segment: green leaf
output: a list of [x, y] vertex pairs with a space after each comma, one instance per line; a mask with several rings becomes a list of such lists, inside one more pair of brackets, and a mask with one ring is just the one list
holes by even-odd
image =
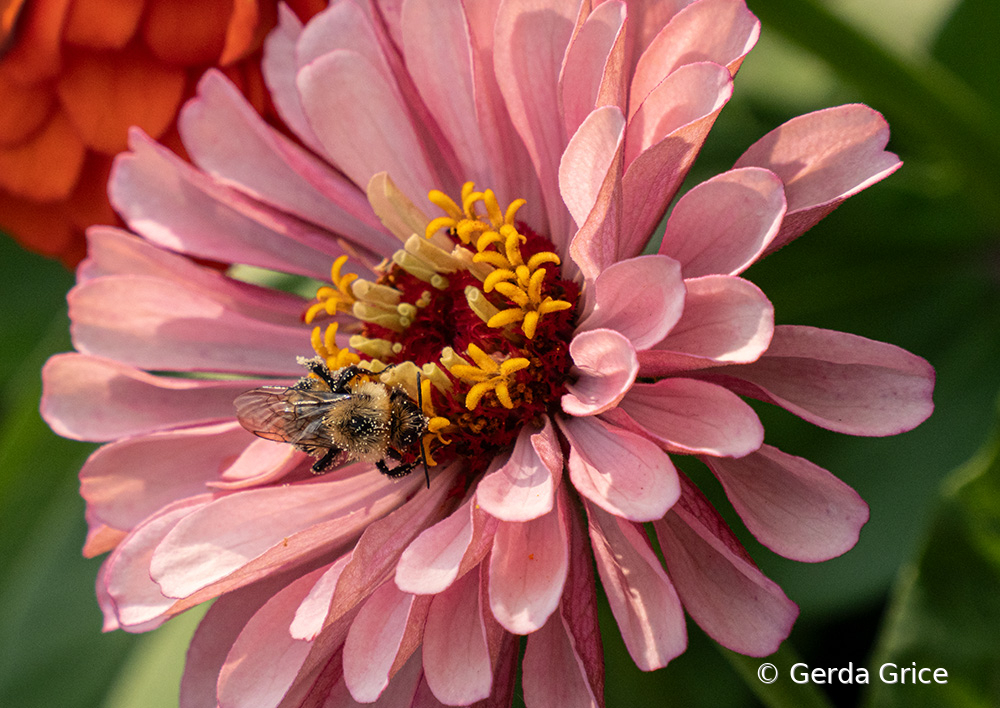
[[[896, 706], [971, 707], [1000, 705], [1000, 571], [1000, 415], [993, 437], [972, 460], [951, 474], [944, 486], [939, 506], [929, 529], [924, 546], [916, 561], [902, 571], [890, 607], [887, 621], [871, 665], [874, 670], [867, 708], [892, 708]], [[879, 667], [889, 663], [901, 668], [944, 668], [947, 672], [947, 683], [884, 683], [876, 678]]]
[[997, 80], [997, 67], [1000, 63], [1000, 44], [996, 40], [997, 31], [1000, 26], [1000, 4], [993, 0], [965, 0], [957, 6], [940, 32], [933, 48], [933, 55], [990, 103], [995, 110], [1000, 110], [1000, 84]]
[[816, 0], [748, 0], [749, 7], [764, 22], [765, 30], [772, 29], [826, 62], [830, 68], [855, 87], [863, 100], [884, 113], [895, 131], [902, 128], [920, 141], [929, 155], [940, 155], [960, 177], [973, 205], [992, 216], [1000, 215], [1000, 130], [1000, 116], [990, 103], [947, 67], [930, 59], [917, 63], [892, 52], [876, 39], [861, 32]]

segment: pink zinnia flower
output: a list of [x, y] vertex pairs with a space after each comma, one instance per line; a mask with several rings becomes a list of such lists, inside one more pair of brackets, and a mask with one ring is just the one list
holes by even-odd
[[[774, 325], [772, 305], [741, 273], [760, 256], [791, 242], [848, 197], [897, 169], [883, 118], [863, 105], [848, 105], [795, 118], [755, 143], [730, 170], [691, 189], [673, 206], [658, 253], [641, 255], [732, 89], [732, 78], [760, 28], [741, 0], [650, 3], [505, 0], [497, 4], [409, 0], [400, 4], [338, 2], [303, 26], [287, 11], [266, 43], [265, 70], [273, 101], [301, 144], [267, 127], [220, 73], [207, 74], [179, 122], [192, 167], [136, 131], [111, 175], [110, 198], [132, 232], [96, 227], [69, 301], [76, 352], [54, 357], [45, 367], [44, 417], [60, 435], [104, 442], [80, 472], [90, 528], [85, 554], [110, 552], [97, 583], [106, 628], [142, 632], [207, 599], [217, 598], [194, 638], [182, 687], [182, 706], [328, 706], [381, 699], [388, 705], [510, 703], [521, 636], [523, 696], [529, 707], [602, 704], [603, 675], [594, 564], [630, 654], [641, 669], [660, 668], [686, 649], [684, 610], [722, 645], [752, 656], [772, 653], [789, 632], [798, 608], [756, 566], [700, 490], [673, 468], [670, 455], [696, 455], [712, 469], [750, 531], [776, 553], [805, 562], [829, 559], [853, 547], [869, 510], [852, 489], [812, 463], [765, 445], [762, 425], [742, 395], [774, 403], [818, 425], [854, 435], [889, 435], [913, 428], [930, 414], [933, 371], [925, 361], [893, 346], [823, 329]], [[335, 373], [353, 364], [371, 373], [343, 384], [347, 396], [373, 388], [422, 407], [419, 443], [378, 448], [388, 468], [416, 468], [400, 480], [381, 473], [369, 455], [347, 448], [347, 463], [317, 477], [309, 469], [338, 446], [295, 437], [289, 410], [255, 428], [244, 407], [243, 423], [280, 441], [255, 438], [237, 421], [234, 398], [264, 385], [278, 401], [306, 373], [296, 359], [315, 355]], [[294, 293], [265, 271], [332, 281], [309, 300]], [[314, 377], [298, 390], [330, 392]], [[220, 271], [205, 261], [253, 266]], [[650, 544], [655, 531], [667, 567]]]

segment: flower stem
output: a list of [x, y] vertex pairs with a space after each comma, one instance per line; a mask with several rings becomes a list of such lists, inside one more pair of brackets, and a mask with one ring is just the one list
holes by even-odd
[[[777, 652], [767, 657], [759, 658], [742, 655], [717, 645], [719, 650], [763, 704], [769, 708], [833, 708], [827, 696], [814, 683], [797, 683], [791, 680], [790, 670], [793, 665], [804, 662], [787, 640], [780, 647]], [[770, 664], [770, 669], [764, 666]]]
[[913, 133], [931, 152], [944, 153], [963, 177], [964, 187], [978, 192], [976, 201], [995, 215], [1000, 198], [1000, 133], [995, 129], [1000, 122], [995, 110], [961, 79], [946, 68], [929, 58], [918, 63], [894, 53], [829, 10], [816, 0], [748, 0], [748, 5], [764, 24], [828, 63], [832, 69], [859, 89], [865, 100], [884, 113], [892, 125]]

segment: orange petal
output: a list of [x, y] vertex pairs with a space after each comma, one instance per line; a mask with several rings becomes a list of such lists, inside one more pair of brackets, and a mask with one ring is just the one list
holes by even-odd
[[225, 44], [228, 22], [233, 10], [233, 0], [147, 0], [147, 9], [144, 17], [142, 34], [146, 44], [154, 55], [163, 61], [180, 65], [213, 64], [217, 62]]
[[14, 30], [25, 9], [25, 0], [0, 0], [0, 54], [15, 42]]
[[25, 86], [9, 80], [0, 74], [0, 114], [0, 147], [10, 147], [26, 140], [40, 128], [52, 112], [55, 105], [55, 96], [48, 85]]
[[[261, 23], [261, 13], [256, 0], [233, 0], [233, 11], [227, 27], [224, 47], [218, 61], [220, 65], [224, 66], [241, 59], [258, 47], [263, 39]], [[270, 26], [275, 25], [275, 20], [271, 19]]]
[[107, 192], [107, 184], [113, 160], [111, 156], [95, 152], [88, 153], [75, 189], [66, 202], [69, 214], [74, 224], [81, 233], [92, 224], [116, 224], [120, 222], [110, 204]]
[[12, 79], [26, 84], [55, 76], [60, 68], [60, 40], [70, 0], [39, 0], [27, 4], [14, 26], [15, 40], [14, 44], [4, 56], [0, 65], [4, 73]]
[[222, 69], [223, 73], [230, 79], [256, 111], [265, 117], [274, 115], [275, 111], [260, 68], [260, 53], [258, 52], [242, 61]]
[[76, 0], [71, 6], [64, 34], [65, 41], [72, 44], [100, 49], [120, 49], [126, 45], [136, 31], [144, 5], [143, 0]]
[[79, 136], [68, 118], [61, 112], [56, 112], [48, 123], [30, 140], [17, 146], [0, 150], [0, 186], [17, 196], [32, 198], [41, 201], [53, 201], [65, 198], [74, 187], [83, 163], [85, 148]]
[[328, 4], [327, 0], [286, 0], [286, 4], [294, 11], [298, 18], [304, 22], [311, 18], [326, 8]]
[[165, 67], [140, 51], [127, 50], [116, 54], [92, 54], [79, 51], [67, 56], [68, 67], [57, 86], [59, 99], [88, 147], [110, 154], [126, 149], [127, 129], [136, 124], [155, 139], [173, 123], [184, 92], [186, 76], [182, 69]]
[[78, 255], [82, 249], [73, 244], [75, 233], [79, 241], [83, 242], [83, 234], [76, 231], [68, 215], [61, 204], [43, 204], [17, 197], [0, 190], [0, 230], [9, 234], [25, 248], [36, 253], [50, 257], [61, 257], [64, 252], [73, 251]]

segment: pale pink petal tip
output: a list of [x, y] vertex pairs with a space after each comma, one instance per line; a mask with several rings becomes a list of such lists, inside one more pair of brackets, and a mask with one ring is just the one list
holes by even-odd
[[785, 557], [804, 562], [819, 562], [841, 555], [853, 547], [858, 539], [861, 528], [869, 518], [868, 506], [853, 489], [830, 473], [805, 459], [786, 454], [766, 444], [759, 451], [739, 459], [704, 459], [725, 487], [727, 495], [747, 527], [761, 543]]
[[676, 470], [666, 453], [651, 441], [637, 434], [608, 424], [596, 418], [575, 418], [559, 421], [560, 428], [570, 443], [568, 465], [569, 476], [576, 490], [583, 496], [607, 512], [634, 521], [648, 521], [660, 518], [674, 504], [680, 493]]
[[896, 155], [885, 150], [889, 137], [889, 127], [882, 115], [866, 105], [849, 104], [818, 111], [794, 118], [767, 134], [748, 149], [736, 162], [735, 167], [759, 166], [769, 169], [778, 175], [784, 184], [788, 203], [788, 213], [777, 236], [768, 247], [768, 251], [776, 250], [809, 229], [846, 199], [893, 173], [902, 163]]
[[686, 610], [712, 638], [733, 651], [752, 656], [766, 656], [774, 652], [788, 635], [798, 614], [798, 607], [784, 595], [779, 586], [762, 574], [716, 511], [694, 486], [685, 479], [681, 482], [685, 493], [666, 518], [653, 523], [672, 578]]
[[629, 390], [634, 381], [639, 368], [635, 350], [626, 338], [613, 330], [600, 329], [583, 332], [575, 336], [570, 345], [570, 353], [573, 359], [577, 376], [575, 381], [566, 385], [568, 393], [563, 396], [561, 404], [564, 412], [576, 416], [596, 415], [614, 407]]
[[907, 431], [922, 423], [933, 411], [934, 370], [927, 361], [896, 346], [845, 333], [808, 327], [783, 325], [776, 327], [768, 351], [754, 363], [715, 369], [705, 375], [719, 380], [738, 393], [778, 404], [813, 424], [838, 432], [866, 436], [887, 436]]

